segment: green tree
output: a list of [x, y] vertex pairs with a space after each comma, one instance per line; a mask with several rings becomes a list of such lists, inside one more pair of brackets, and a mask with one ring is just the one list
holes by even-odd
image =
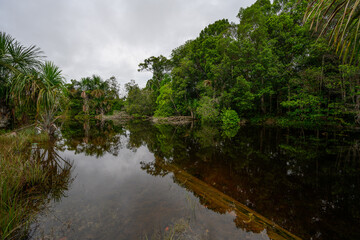
[[162, 86], [159, 91], [160, 93], [156, 101], [157, 107], [155, 112], [155, 116], [158, 117], [167, 117], [172, 116], [174, 115], [176, 110], [175, 107], [173, 99], [173, 92], [171, 88], [171, 86], [169, 83]]
[[211, 122], [216, 121], [218, 120], [219, 112], [217, 105], [218, 105], [215, 99], [211, 99], [210, 97], [206, 96], [205, 96], [201, 98], [199, 102], [199, 106], [197, 108], [197, 113], [200, 117], [202, 121], [207, 122]]
[[221, 115], [222, 125], [223, 129], [226, 129], [233, 128], [239, 125], [240, 121], [240, 119], [236, 111], [229, 109], [227, 109], [223, 111]]
[[163, 80], [165, 76], [171, 69], [171, 61], [170, 61], [165, 57], [161, 55], [159, 57], [155, 57], [153, 56], [144, 60], [144, 62], [139, 64], [139, 68], [138, 71], [149, 71], [153, 73], [153, 77], [147, 83], [147, 88], [157, 91], [161, 87], [161, 83]]
[[[116, 104], [120, 102], [119, 95], [119, 86], [114, 76], [109, 79], [103, 80], [100, 76], [94, 75], [90, 77], [81, 78], [81, 81], [72, 80], [72, 83], [67, 85], [70, 99], [70, 106], [75, 108], [75, 113], [79, 113], [79, 110], [86, 114], [99, 114], [103, 115], [109, 112], [113, 108], [112, 104]], [[82, 109], [80, 106], [80, 102], [82, 102]]]
[[152, 90], [146, 89], [140, 89], [138, 85], [136, 84], [134, 80], [132, 80], [132, 81], [126, 84], [125, 83], [126, 92], [127, 90], [127, 95], [125, 103], [125, 111], [131, 115], [138, 116], [149, 116], [153, 115], [155, 106], [154, 96]]

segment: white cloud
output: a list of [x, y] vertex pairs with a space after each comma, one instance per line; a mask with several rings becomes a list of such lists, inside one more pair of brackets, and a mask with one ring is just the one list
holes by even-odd
[[107, 78], [114, 75], [122, 85], [132, 79], [136, 80], [141, 87], [145, 86], [146, 81], [152, 74], [137, 72], [137, 65], [147, 57], [161, 55], [170, 56], [171, 50], [182, 44], [187, 40], [195, 38], [204, 27], [219, 19], [226, 18], [232, 21], [236, 21], [236, 16], [240, 7], [245, 7], [256, 1], [252, 0], [243, 1], [229, 0], [224, 1], [216, 0], [116, 0], [60, 0], [14, 0], [10, 1], [0, 0], [0, 30], [11, 35], [25, 45], [36, 45], [44, 51], [47, 58], [59, 65], [68, 81], [73, 78], [77, 79], [94, 74]]

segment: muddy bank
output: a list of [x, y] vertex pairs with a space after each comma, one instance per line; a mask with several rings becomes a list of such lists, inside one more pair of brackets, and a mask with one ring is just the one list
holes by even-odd
[[149, 120], [150, 120], [154, 123], [159, 124], [170, 124], [179, 125], [191, 123], [197, 120], [190, 116], [173, 116], [171, 117], [150, 117]]
[[114, 113], [113, 115], [105, 116], [107, 115], [102, 116], [103, 121], [104, 120], [110, 120], [118, 122], [125, 122], [131, 120], [139, 119], [143, 120], [150, 121], [156, 124], [170, 124], [179, 125], [191, 123], [197, 120], [190, 116], [181, 116], [161, 117], [145, 117], [137, 118], [130, 115], [125, 112], [121, 111], [123, 112]]
[[134, 117], [127, 114], [126, 112], [122, 111], [120, 112], [116, 112], [112, 115], [98, 115], [97, 118], [102, 118], [104, 120], [129, 120], [134, 119]]

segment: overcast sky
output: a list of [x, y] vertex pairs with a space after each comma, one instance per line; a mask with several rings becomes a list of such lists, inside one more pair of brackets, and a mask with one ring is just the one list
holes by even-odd
[[41, 48], [47, 57], [61, 68], [66, 79], [78, 79], [95, 74], [100, 75], [104, 80], [114, 75], [121, 85], [133, 79], [141, 86], [145, 86], [147, 80], [152, 77], [150, 73], [137, 73], [137, 65], [148, 57], [163, 55], [167, 57], [171, 54], [171, 50], [183, 44], [187, 40], [196, 38], [203, 28], [217, 20], [225, 18], [233, 22], [238, 22], [236, 16], [240, 8], [250, 6], [256, 0], [117, 0], [0, 0], [0, 30], [9, 34], [24, 45], [35, 45]]

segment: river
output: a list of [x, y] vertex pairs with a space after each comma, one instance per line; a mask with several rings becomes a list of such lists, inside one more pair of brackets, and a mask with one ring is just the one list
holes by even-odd
[[31, 227], [32, 239], [240, 239], [360, 239], [360, 132], [340, 130], [297, 129], [256, 126], [243, 126], [230, 132], [224, 132], [219, 127], [196, 124], [182, 125], [156, 125], [146, 122], [135, 122], [117, 123], [100, 122], [64, 122], [60, 128], [58, 140], [52, 147], [58, 158], [72, 164], [71, 182], [63, 197], [49, 202], [48, 207], [41, 212]]

